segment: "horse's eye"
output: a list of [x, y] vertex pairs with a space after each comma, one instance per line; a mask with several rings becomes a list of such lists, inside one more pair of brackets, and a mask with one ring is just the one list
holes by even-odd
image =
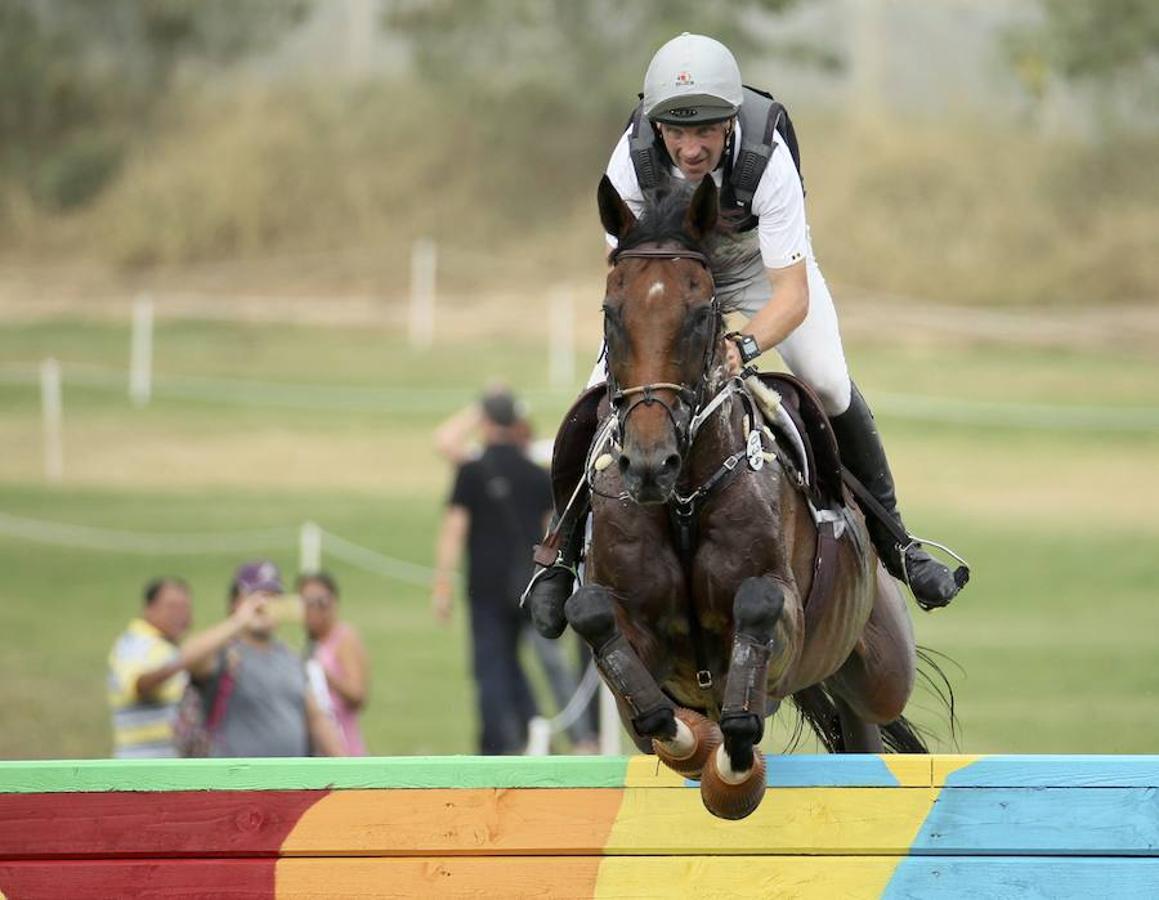
[[705, 327], [711, 323], [714, 319], [713, 312], [709, 307], [702, 306], [693, 310], [689, 318], [689, 322], [692, 327], [696, 329], [700, 329]]

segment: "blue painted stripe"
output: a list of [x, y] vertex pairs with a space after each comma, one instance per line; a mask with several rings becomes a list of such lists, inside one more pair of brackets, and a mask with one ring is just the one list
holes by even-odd
[[1159, 788], [1003, 788], [967, 789], [944, 787], [911, 846], [911, 854], [933, 854], [1159, 856]]
[[981, 758], [977, 761], [952, 773], [946, 780], [947, 787], [1159, 787], [1159, 756], [1127, 756], [1094, 755], [1080, 756], [1050, 755], [1002, 755]]
[[[766, 755], [767, 783], [769, 787], [897, 787], [901, 784], [879, 755], [869, 754], [825, 755]], [[685, 786], [696, 787], [698, 782], [686, 779]]]
[[944, 898], [982, 897], [986, 900], [1041, 898], [1052, 900], [1087, 900], [1098, 897], [1113, 897], [1117, 900], [1151, 900], [1159, 895], [1159, 859], [1044, 858], [1040, 857], [1007, 858], [951, 858], [907, 857], [902, 860], [882, 895], [889, 900], [940, 900]]

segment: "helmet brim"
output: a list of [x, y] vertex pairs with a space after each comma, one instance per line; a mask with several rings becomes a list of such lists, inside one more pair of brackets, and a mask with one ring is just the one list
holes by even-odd
[[719, 98], [684, 96], [659, 104], [652, 110], [648, 112], [648, 118], [653, 122], [677, 126], [710, 124], [727, 120], [737, 115], [738, 107], [728, 104], [722, 104]]

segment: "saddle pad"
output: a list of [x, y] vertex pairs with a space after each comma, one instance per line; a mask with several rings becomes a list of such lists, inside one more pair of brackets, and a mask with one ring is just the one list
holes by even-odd
[[841, 475], [841, 465], [836, 439], [819, 397], [807, 384], [786, 373], [760, 373], [759, 377], [763, 383], [781, 396], [783, 408], [795, 425], [805, 447], [810, 478], [809, 487], [818, 508], [834, 508], [843, 505], [844, 490]]

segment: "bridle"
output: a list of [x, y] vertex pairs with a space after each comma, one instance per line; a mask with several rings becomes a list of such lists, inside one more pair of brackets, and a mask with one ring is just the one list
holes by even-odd
[[[721, 330], [722, 314], [716, 297], [710, 262], [705, 253], [689, 248], [640, 247], [617, 251], [612, 255], [613, 267], [623, 259], [690, 259], [703, 266], [713, 285], [710, 307], [714, 319], [710, 339], [706, 342], [701, 376], [694, 387], [681, 383], [657, 382], [622, 388], [608, 366], [608, 396], [615, 415], [615, 442], [621, 444], [628, 418], [638, 407], [659, 404], [665, 411], [674, 427], [679, 455], [685, 456], [691, 445], [709, 395], [710, 385], [709, 371], [718, 336]], [[656, 391], [672, 391], [675, 395], [675, 402], [670, 403], [656, 395]], [[605, 313], [605, 348], [609, 347], [607, 332], [607, 314]], [[684, 407], [683, 411], [677, 409], [678, 404]]]

